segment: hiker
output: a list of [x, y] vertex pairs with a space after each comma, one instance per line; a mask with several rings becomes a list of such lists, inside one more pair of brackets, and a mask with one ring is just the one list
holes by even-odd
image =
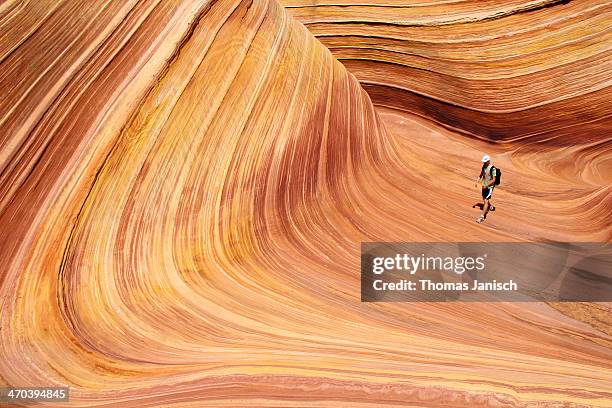
[[490, 202], [494, 188], [496, 184], [497, 174], [498, 170], [491, 164], [490, 157], [485, 154], [482, 159], [482, 168], [478, 179], [475, 185], [482, 184], [483, 212], [476, 220], [476, 222], [481, 223], [485, 220], [489, 211], [494, 211], [495, 207]]

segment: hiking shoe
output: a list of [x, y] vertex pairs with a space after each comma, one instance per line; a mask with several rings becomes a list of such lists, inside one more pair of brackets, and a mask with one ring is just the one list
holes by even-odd
[[476, 219], [477, 224], [478, 223], [481, 223], [485, 221], [486, 217], [482, 215]]

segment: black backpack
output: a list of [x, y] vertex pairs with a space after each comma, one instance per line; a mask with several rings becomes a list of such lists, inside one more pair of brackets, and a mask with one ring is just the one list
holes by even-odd
[[494, 184], [496, 186], [500, 184], [501, 180], [501, 171], [500, 169], [495, 167], [496, 166], [491, 166], [491, 171], [492, 173], [493, 169], [496, 169], [496, 176]]

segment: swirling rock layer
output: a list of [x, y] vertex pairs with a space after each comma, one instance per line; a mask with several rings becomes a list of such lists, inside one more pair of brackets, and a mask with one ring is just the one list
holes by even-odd
[[[0, 384], [16, 386], [70, 386], [72, 406], [483, 406], [608, 406], [612, 403], [609, 306], [586, 304], [553, 308], [545, 304], [368, 304], [359, 302], [359, 241], [514, 240], [550, 239], [611, 241], [610, 139], [600, 135], [609, 111], [604, 74], [596, 71], [554, 98], [551, 89], [524, 102], [514, 93], [495, 103], [490, 84], [500, 84], [500, 66], [491, 67], [489, 85], [457, 75], [460, 66], [448, 65], [446, 75], [455, 84], [428, 88], [430, 94], [469, 88], [471, 93], [446, 98], [456, 106], [442, 109], [442, 94], [428, 111], [422, 96], [389, 81], [397, 75], [390, 69], [383, 83], [364, 86], [297, 20], [276, 1], [68, 1], [54, 3], [9, 1], [0, 4], [0, 227], [0, 305]], [[470, 189], [479, 156], [486, 148], [504, 170], [504, 187], [497, 195], [498, 211], [484, 227], [472, 223], [479, 192]], [[510, 116], [524, 131], [493, 137], [483, 130], [494, 126], [482, 117], [520, 110]], [[557, 144], [530, 131], [552, 132], [529, 106], [539, 104], [549, 113], [559, 108]], [[457, 116], [451, 127], [486, 138], [509, 142], [495, 145], [433, 123], [430, 119], [449, 125], [431, 112]], [[369, 70], [366, 60], [363, 72], [355, 65], [345, 64], [361, 81]], [[466, 11], [465, 2], [451, 2], [439, 10]], [[574, 115], [587, 108], [596, 118], [588, 124]], [[570, 126], [589, 134], [574, 144]], [[599, 18], [608, 5], [594, 3], [593, 19]], [[478, 118], [480, 130], [470, 130], [470, 114]], [[504, 19], [485, 21], [503, 32]], [[507, 27], [527, 26], [520, 16]], [[588, 25], [567, 23], [579, 33]], [[539, 71], [528, 58], [524, 70]], [[413, 80], [412, 73], [401, 73], [401, 81]], [[581, 6], [566, 5], [579, 16]], [[510, 9], [521, 2], [502, 2]]]
[[376, 104], [400, 109], [426, 117], [470, 135], [491, 140], [514, 140], [530, 136], [537, 141], [551, 141], [555, 147], [580, 143], [607, 142], [603, 147], [609, 148], [610, 113], [612, 109], [610, 70], [612, 66], [610, 19], [612, 6], [608, 1], [523, 0], [501, 1], [448, 1], [428, 2], [404, 0], [367, 2], [326, 0], [315, 4], [301, 0], [283, 0], [293, 15], [304, 23], [361, 82]]

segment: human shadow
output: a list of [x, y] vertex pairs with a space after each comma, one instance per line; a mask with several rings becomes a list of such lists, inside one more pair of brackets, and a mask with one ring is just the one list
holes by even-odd
[[[485, 209], [484, 208], [484, 204], [482, 203], [477, 203], [473, 205], [472, 208], [476, 208], [477, 207], [481, 210]], [[490, 209], [490, 211], [494, 211], [496, 210], [495, 206], [492, 206]]]

